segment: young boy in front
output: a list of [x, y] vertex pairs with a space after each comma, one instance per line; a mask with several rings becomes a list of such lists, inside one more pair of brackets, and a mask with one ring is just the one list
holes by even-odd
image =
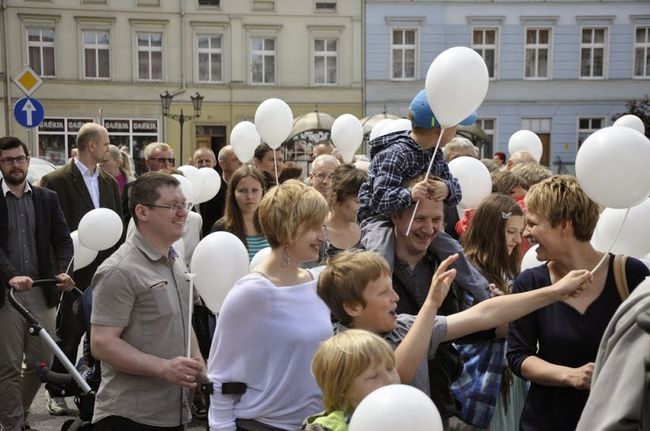
[[392, 287], [391, 271], [386, 261], [375, 252], [344, 252], [331, 259], [319, 277], [318, 294], [339, 321], [335, 327], [335, 334], [351, 328], [368, 330], [384, 338], [395, 351], [395, 363], [402, 383], [414, 386], [429, 394], [429, 377], [426, 359], [431, 359], [440, 343], [458, 338], [479, 331], [490, 329], [523, 316], [552, 303], [580, 293], [584, 286], [592, 278], [588, 270], [572, 271], [553, 285], [528, 292], [495, 297], [484, 301], [468, 309], [449, 316], [436, 316], [436, 312], [455, 277], [456, 271], [448, 268], [459, 256], [453, 255], [443, 261], [433, 277], [427, 297], [417, 316], [395, 313], [398, 297]]

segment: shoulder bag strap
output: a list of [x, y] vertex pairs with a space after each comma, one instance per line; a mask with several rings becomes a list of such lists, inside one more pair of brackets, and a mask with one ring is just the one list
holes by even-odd
[[621, 299], [621, 301], [625, 301], [629, 296], [630, 294], [628, 286], [625, 268], [627, 256], [621, 255], [616, 255], [614, 261], [614, 266], [613, 264], [615, 283]]

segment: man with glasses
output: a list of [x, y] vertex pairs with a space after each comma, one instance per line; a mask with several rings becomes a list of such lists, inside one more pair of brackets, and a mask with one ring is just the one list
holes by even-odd
[[161, 429], [180, 430], [191, 419], [189, 395], [203, 379], [205, 367], [194, 332], [190, 330], [191, 342], [191, 357], [186, 357], [185, 349], [188, 344], [189, 283], [185, 275], [187, 267], [171, 246], [181, 237], [190, 206], [186, 201], [177, 179], [167, 174], [158, 172], [145, 174], [133, 182], [129, 196], [129, 205], [136, 227], [135, 231], [117, 251], [100, 266], [93, 280], [93, 300], [91, 340], [93, 355], [102, 361], [102, 381], [96, 397], [93, 422], [98, 431]]
[[[144, 149], [144, 161], [148, 172], [156, 172], [162, 169], [171, 168], [175, 167], [175, 160], [173, 150], [168, 144], [161, 142], [154, 142], [147, 145]], [[128, 199], [130, 186], [132, 185], [132, 182], [125, 184], [121, 197], [121, 204], [123, 220], [125, 229], [127, 228], [131, 217]]]
[[[68, 226], [71, 231], [76, 230], [83, 216], [90, 211], [97, 208], [109, 208], [122, 217], [119, 188], [115, 179], [109, 174], [101, 170], [97, 165], [108, 158], [110, 141], [107, 129], [96, 123], [86, 123], [80, 129], [76, 138], [78, 155], [64, 166], [42, 177], [40, 185], [56, 192]], [[63, 298], [59, 312], [60, 323], [57, 331], [61, 348], [68, 358], [74, 363], [81, 338], [85, 329], [74, 316], [73, 305], [78, 296], [73, 294], [66, 294]], [[100, 251], [96, 259], [88, 266], [74, 272], [74, 279], [78, 287], [83, 290], [88, 287], [97, 268], [117, 247], [117, 245], [107, 250]], [[71, 413], [67, 406], [64, 398], [55, 398], [49, 397], [47, 407], [49, 412], [54, 415], [63, 415]], [[67, 372], [56, 359], [51, 370], [58, 372]]]
[[0, 169], [2, 173], [0, 203], [0, 286], [0, 345], [0, 429], [10, 431], [30, 429], [24, 421], [26, 414], [41, 384], [34, 368], [36, 361], [43, 361], [50, 365], [52, 360], [52, 351], [39, 337], [29, 336], [29, 324], [7, 301], [8, 290], [3, 287], [14, 287], [18, 297], [47, 331], [54, 335], [57, 297], [57, 289], [53, 286], [31, 289], [33, 279], [56, 278], [58, 289], [66, 291], [72, 289], [74, 282], [65, 270], [73, 254], [72, 241], [56, 194], [49, 190], [31, 185], [26, 179], [30, 162], [27, 146], [16, 137], [2, 137], [0, 141]]
[[339, 160], [334, 155], [324, 154], [315, 158], [311, 166], [310, 179], [310, 184], [325, 197], [325, 199], [329, 201], [329, 197], [331, 181], [331, 176], [334, 171], [340, 164]]

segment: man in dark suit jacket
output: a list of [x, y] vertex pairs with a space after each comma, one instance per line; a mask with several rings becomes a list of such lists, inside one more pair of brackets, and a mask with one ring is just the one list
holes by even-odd
[[[40, 385], [34, 367], [36, 361], [52, 362], [52, 351], [39, 337], [29, 336], [29, 324], [6, 300], [9, 286], [14, 289], [19, 300], [24, 303], [44, 328], [53, 334], [55, 322], [55, 306], [57, 302], [57, 288], [53, 286], [31, 289], [33, 279], [52, 278], [57, 278], [59, 289], [68, 290], [74, 286], [73, 279], [64, 272], [73, 254], [73, 245], [55, 192], [31, 185], [26, 180], [29, 164], [28, 148], [19, 139], [12, 137], [0, 138], [0, 169], [2, 173], [0, 204], [0, 297], [0, 391], [0, 430], [24, 429], [24, 409], [29, 408]], [[25, 369], [21, 372], [24, 355]]]
[[[99, 207], [111, 209], [122, 217], [119, 189], [114, 177], [100, 170], [97, 165], [108, 157], [109, 136], [105, 128], [95, 123], [85, 123], [79, 131], [76, 140], [79, 155], [66, 165], [48, 174], [41, 178], [41, 185], [56, 192], [68, 226], [71, 231], [76, 230], [83, 216], [88, 212]], [[61, 341], [61, 348], [71, 361], [75, 362], [78, 346], [85, 329], [80, 321], [73, 319], [73, 304], [76, 298], [73, 294], [64, 295], [59, 313], [61, 321], [57, 333]], [[117, 249], [119, 243], [112, 248], [99, 252], [98, 257], [88, 266], [74, 272], [74, 278], [78, 287], [83, 290], [90, 285], [93, 276], [98, 266]], [[65, 400], [59, 399], [48, 402], [48, 410], [53, 414], [66, 414]], [[56, 360], [52, 368], [56, 372], [65, 372], [65, 370]]]

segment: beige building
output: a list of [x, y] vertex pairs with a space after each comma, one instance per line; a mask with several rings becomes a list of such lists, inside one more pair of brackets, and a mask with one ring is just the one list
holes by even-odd
[[[160, 96], [166, 90], [175, 95], [169, 113], [194, 114], [190, 96], [198, 92], [204, 97], [200, 118], [184, 122], [182, 161], [187, 160], [198, 145], [211, 146], [216, 150], [226, 143], [232, 126], [245, 119], [252, 120], [258, 104], [269, 97], [280, 97], [290, 105], [295, 116], [318, 109], [335, 117], [343, 113], [362, 114], [362, 63], [363, 55], [362, 0], [3, 0], [1, 57], [3, 78], [0, 126], [2, 133], [16, 135], [28, 141], [35, 155], [58, 164], [64, 163], [73, 144], [76, 131], [86, 121], [101, 122], [109, 129], [112, 143], [129, 146], [136, 160], [140, 159], [143, 146], [155, 140], [163, 140], [176, 147], [177, 157], [181, 131], [177, 121], [163, 117]], [[10, 79], [28, 63], [45, 81], [33, 96], [45, 107], [45, 121], [29, 132], [18, 124], [13, 115], [14, 104], [23, 95]]]

